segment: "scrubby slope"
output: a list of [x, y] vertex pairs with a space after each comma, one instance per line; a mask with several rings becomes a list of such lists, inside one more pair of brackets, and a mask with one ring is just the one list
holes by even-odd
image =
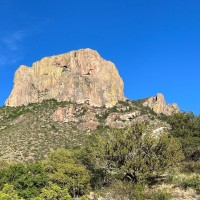
[[40, 103], [30, 104], [26, 106], [14, 107], [5, 107], [0, 108], [0, 148], [1, 158], [13, 161], [29, 161], [43, 158], [50, 152], [61, 147], [75, 147], [83, 144], [86, 137], [94, 131], [98, 129], [111, 128], [121, 128], [142, 122], [146, 123], [151, 130], [156, 134], [168, 127], [169, 127], [167, 123], [160, 119], [160, 115], [158, 115], [148, 108], [142, 105], [143, 101], [128, 101], [120, 102], [115, 106], [111, 108], [99, 107], [93, 107], [86, 104], [77, 104], [66, 102], [58, 102], [55, 100], [47, 100]]

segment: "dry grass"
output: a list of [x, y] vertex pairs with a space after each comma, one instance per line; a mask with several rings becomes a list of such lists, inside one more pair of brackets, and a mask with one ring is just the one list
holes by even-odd
[[184, 189], [172, 184], [163, 184], [161, 185], [156, 185], [154, 189], [153, 187], [153, 191], [155, 192], [159, 190], [164, 191], [162, 190], [169, 192], [171, 194], [172, 198], [172, 200], [200, 200], [200, 195], [198, 194], [197, 193], [194, 189], [190, 188], [189, 188], [185, 190]]

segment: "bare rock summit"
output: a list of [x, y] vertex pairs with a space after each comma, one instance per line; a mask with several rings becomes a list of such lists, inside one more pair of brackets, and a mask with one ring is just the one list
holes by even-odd
[[80, 49], [82, 50], [73, 51], [63, 54], [44, 58], [41, 60], [33, 63], [32, 67], [21, 65], [17, 71], [16, 71], [14, 79], [14, 87], [9, 97], [6, 101], [5, 105], [13, 107], [17, 106], [26, 105], [30, 103], [42, 102], [43, 100], [50, 99], [55, 99], [58, 101], [69, 101], [79, 103], [87, 103], [94, 106], [104, 106], [110, 107], [116, 104], [120, 100], [125, 100], [123, 91], [124, 85], [122, 80], [115, 66], [112, 62], [104, 60], [98, 53], [99, 52], [89, 49]]
[[169, 116], [170, 115], [174, 113], [180, 112], [179, 111], [179, 109], [177, 104], [176, 103], [170, 104], [166, 104], [166, 102], [163, 94], [159, 93], [156, 96], [148, 98], [143, 104], [143, 106], [147, 106], [151, 108], [155, 113], [160, 114], [162, 113]]

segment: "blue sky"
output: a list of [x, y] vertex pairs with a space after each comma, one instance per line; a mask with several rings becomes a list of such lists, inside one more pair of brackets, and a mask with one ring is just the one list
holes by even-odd
[[200, 0], [100, 0], [78, 0], [74, 1], [62, 0], [35, 0], [31, 1], [23, 0], [0, 0], [0, 88], [1, 92], [0, 97], [0, 105], [3, 105], [5, 100], [10, 94], [13, 84], [14, 71], [22, 64], [30, 66], [35, 61], [43, 57], [62, 53], [82, 48], [91, 48], [97, 50], [102, 57], [115, 63], [125, 83], [125, 96], [131, 99], [136, 99], [143, 98], [154, 95], [158, 92], [163, 92], [168, 103], [177, 102], [181, 110], [192, 111], [199, 115], [200, 111]]

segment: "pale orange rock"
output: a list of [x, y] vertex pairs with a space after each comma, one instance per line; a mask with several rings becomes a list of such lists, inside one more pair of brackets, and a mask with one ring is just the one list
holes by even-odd
[[80, 49], [82, 50], [72, 51], [68, 53], [44, 58], [41, 60], [34, 63], [31, 68], [23, 65], [16, 71], [14, 81], [14, 87], [9, 97], [6, 101], [5, 105], [13, 107], [16, 106], [26, 105], [32, 103], [40, 102], [47, 99], [55, 99], [58, 101], [69, 101], [79, 103], [84, 103], [86, 102], [94, 106], [104, 106], [110, 107], [116, 104], [118, 100], [123, 100], [125, 99], [123, 91], [124, 85], [122, 80], [115, 66], [112, 62], [104, 60], [98, 53], [99, 52], [89, 49]]
[[163, 94], [159, 93], [154, 97], [151, 97], [147, 99], [148, 100], [143, 103], [143, 106], [147, 106], [151, 108], [155, 113], [160, 114], [162, 113], [166, 115], [171, 115], [171, 114], [179, 112], [179, 110], [178, 105], [174, 103], [172, 104], [166, 104], [166, 102]]
[[80, 104], [82, 105], [69, 105], [65, 107], [60, 107], [57, 109], [55, 111], [51, 117], [54, 121], [58, 122], [63, 123], [73, 122], [77, 124], [77, 129], [80, 130], [86, 131], [88, 130], [93, 131], [91, 130], [96, 130], [97, 128], [100, 124], [97, 119], [96, 116], [96, 109], [85, 104]]

